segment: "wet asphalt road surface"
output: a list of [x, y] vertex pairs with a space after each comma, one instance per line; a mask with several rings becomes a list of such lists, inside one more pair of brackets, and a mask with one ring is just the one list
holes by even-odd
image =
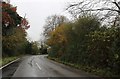
[[89, 74], [84, 72], [70, 67], [59, 63], [53, 61], [46, 58], [47, 55], [33, 55], [29, 56], [26, 56], [21, 59], [18, 61], [10, 65], [11, 66], [4, 69], [3, 69], [2, 73], [4, 78], [5, 77], [9, 76], [16, 77], [91, 77], [93, 76]]
[[19, 60], [1, 69], [0, 71], [1, 75], [0, 73], [0, 78], [3, 77], [11, 77], [15, 72], [19, 65], [22, 60], [22, 59]]

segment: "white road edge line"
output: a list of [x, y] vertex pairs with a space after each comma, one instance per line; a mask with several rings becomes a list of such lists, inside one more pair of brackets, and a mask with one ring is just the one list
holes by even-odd
[[21, 58], [17, 58], [19, 59], [14, 60], [7, 64], [1, 67], [0, 70], [9, 65], [15, 62], [16, 61], [17, 61]]
[[37, 67], [41, 70], [41, 67], [37, 64], [39, 63], [36, 63]]

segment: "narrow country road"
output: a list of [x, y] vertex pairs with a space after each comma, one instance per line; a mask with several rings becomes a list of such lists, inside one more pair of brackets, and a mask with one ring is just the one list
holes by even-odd
[[59, 63], [53, 61], [46, 58], [47, 55], [30, 55], [32, 56], [27, 56], [22, 58], [22, 60], [19, 64], [17, 68], [12, 76], [13, 77], [93, 77], [87, 73], [84, 72], [70, 67]]
[[[63, 77], [61, 78], [66, 77], [64, 78], [68, 77], [70, 78], [70, 77], [72, 78], [77, 77], [75, 78], [79, 77], [77, 78], [81, 77], [83, 78], [84, 76], [84, 79], [88, 79], [88, 77], [97, 77], [95, 76], [82, 71], [75, 69], [60, 63], [58, 63], [54, 61], [47, 59], [47, 55], [28, 55], [30, 56], [25, 56], [21, 58], [21, 59], [6, 67], [2, 69], [2, 75], [3, 79], [5, 77], [9, 77], [16, 78], [16, 79], [20, 77], [20, 78], [22, 77], [24, 78], [29, 77], [27, 78], [33, 77], [31, 78], [35, 77], [33, 78], [38, 77], [46, 77], [50, 78], [51, 77], [56, 78], [56, 77], [58, 78], [61, 77], [59, 78]], [[0, 77], [1, 79], [1, 75]]]

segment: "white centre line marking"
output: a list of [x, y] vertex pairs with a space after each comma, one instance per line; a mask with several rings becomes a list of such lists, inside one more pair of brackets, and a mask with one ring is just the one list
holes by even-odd
[[39, 63], [36, 63], [37, 67], [41, 70], [41, 67], [37, 64]]

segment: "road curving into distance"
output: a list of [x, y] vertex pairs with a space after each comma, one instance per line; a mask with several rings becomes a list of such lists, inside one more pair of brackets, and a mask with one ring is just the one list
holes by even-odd
[[96, 77], [85, 72], [73, 68], [60, 63], [47, 59], [47, 55], [28, 55], [30, 56], [25, 56], [23, 57], [19, 60], [15, 62], [7, 67], [3, 69], [2, 68], [2, 73], [3, 77], [15, 77], [13, 78], [20, 77]]
[[47, 55], [32, 55], [34, 56], [25, 57], [24, 59], [19, 66], [13, 76], [14, 77], [90, 77], [90, 75], [82, 71], [75, 69], [72, 68], [67, 66], [53, 61], [46, 58]]

